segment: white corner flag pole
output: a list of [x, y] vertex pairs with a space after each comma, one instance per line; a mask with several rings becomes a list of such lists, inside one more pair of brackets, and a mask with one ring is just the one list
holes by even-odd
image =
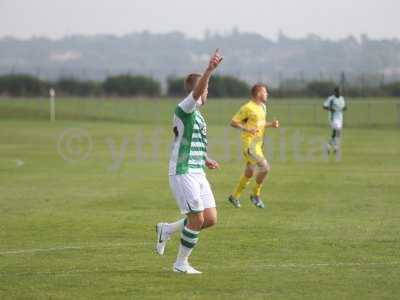
[[53, 122], [55, 121], [55, 91], [52, 87], [49, 91], [50, 99], [50, 121]]

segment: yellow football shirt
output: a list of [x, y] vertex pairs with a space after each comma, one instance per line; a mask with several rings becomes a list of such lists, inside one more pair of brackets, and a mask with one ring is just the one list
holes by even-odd
[[243, 105], [235, 115], [232, 119], [235, 122], [241, 123], [246, 129], [257, 128], [259, 131], [255, 134], [245, 131], [242, 132], [241, 136], [243, 147], [246, 148], [257, 146], [261, 146], [263, 142], [264, 132], [265, 134], [266, 116], [266, 107], [264, 103], [258, 104], [253, 101], [251, 100]]

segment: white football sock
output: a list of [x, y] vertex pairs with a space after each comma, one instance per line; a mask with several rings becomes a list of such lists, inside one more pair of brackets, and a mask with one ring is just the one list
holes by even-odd
[[177, 257], [176, 264], [180, 265], [184, 264], [188, 264], [188, 259], [193, 249], [196, 245], [198, 241], [198, 238], [200, 231], [196, 231], [188, 228], [189, 227], [184, 226], [184, 227], [181, 234], [181, 242], [178, 253]]
[[173, 223], [169, 223], [165, 225], [165, 229], [167, 234], [170, 235], [178, 231], [181, 232], [183, 229], [185, 222], [186, 218], [179, 220]]
[[180, 245], [177, 257], [176, 262], [177, 265], [181, 265], [188, 264], [188, 259], [193, 249], [194, 248], [188, 248], [180, 244]]

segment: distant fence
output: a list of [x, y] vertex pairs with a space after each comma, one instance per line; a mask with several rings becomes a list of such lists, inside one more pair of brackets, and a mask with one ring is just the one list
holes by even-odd
[[[147, 99], [89, 98], [65, 98], [55, 100], [55, 120], [106, 121], [152, 124], [170, 124], [172, 115], [178, 100], [164, 99], [151, 100]], [[379, 99], [373, 99], [367, 100], [347, 100], [348, 108], [344, 116], [345, 127], [400, 127], [400, 100], [394, 100], [389, 98]], [[268, 120], [278, 118], [283, 126], [328, 126], [328, 112], [322, 109], [323, 100], [297, 100], [271, 99], [267, 106]], [[47, 98], [37, 99], [0, 99], [0, 119], [50, 120], [50, 102]], [[233, 100], [209, 99], [208, 103], [202, 110], [210, 125], [228, 125], [232, 116], [246, 100]]]
[[[354, 100], [346, 102], [348, 109], [344, 113], [344, 120], [345, 126], [350, 127], [366, 126], [370, 127], [379, 126], [400, 126], [400, 101], [384, 101], [378, 100], [374, 101]], [[278, 118], [287, 125], [324, 125], [328, 124], [328, 112], [323, 110], [321, 101], [306, 102], [296, 101], [293, 103], [291, 100], [286, 103], [279, 103], [271, 105], [269, 114], [271, 118], [275, 117]]]
[[[362, 100], [358, 99], [356, 100], [347, 100], [347, 105], [348, 109], [344, 112], [344, 123], [346, 127], [385, 127], [396, 126], [400, 127], [400, 100], [380, 99]], [[283, 126], [327, 126], [329, 122], [329, 116], [327, 111], [322, 109], [323, 100], [291, 100], [271, 99], [267, 106], [268, 120], [278, 119]], [[218, 119], [229, 111], [229, 116], [232, 116], [242, 103], [241, 101], [232, 101], [235, 109], [232, 109], [232, 103], [229, 108], [225, 101], [215, 101], [214, 105], [218, 108], [219, 113], [215, 113], [211, 107], [207, 109], [207, 116], [208, 120], [214, 123], [218, 123]]]

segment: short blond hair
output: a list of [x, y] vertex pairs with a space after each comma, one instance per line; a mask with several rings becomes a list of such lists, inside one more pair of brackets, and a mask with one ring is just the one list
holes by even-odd
[[192, 73], [187, 76], [186, 77], [184, 83], [184, 87], [186, 92], [190, 93], [195, 87], [199, 79], [202, 75], [198, 73]]
[[257, 94], [261, 88], [265, 88], [268, 92], [268, 88], [267, 85], [260, 83], [258, 83], [254, 85], [251, 89], [251, 95], [254, 99], [257, 95]]

